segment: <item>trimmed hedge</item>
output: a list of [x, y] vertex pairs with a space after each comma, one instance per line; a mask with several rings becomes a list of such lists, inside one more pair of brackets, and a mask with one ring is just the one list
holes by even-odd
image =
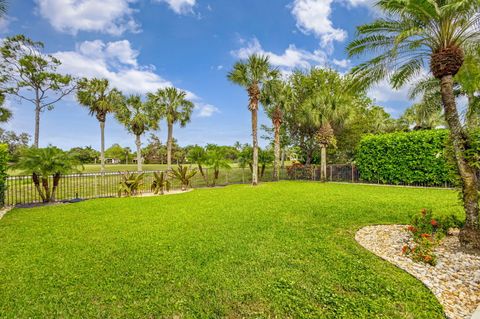
[[5, 202], [6, 183], [8, 163], [8, 145], [4, 144], [0, 144], [0, 207], [3, 207]]
[[448, 138], [448, 130], [426, 130], [424, 131], [400, 132], [378, 135], [367, 135], [361, 141], [357, 150], [356, 157], [356, 163], [360, 174], [360, 178], [365, 181], [395, 184], [408, 184], [439, 185], [454, 182], [454, 166], [447, 160], [445, 144]]

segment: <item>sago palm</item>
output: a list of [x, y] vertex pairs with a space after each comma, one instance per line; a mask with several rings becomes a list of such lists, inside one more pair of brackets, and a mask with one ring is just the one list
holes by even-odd
[[150, 93], [147, 95], [148, 99], [148, 103], [158, 114], [158, 118], [166, 118], [168, 132], [167, 141], [167, 170], [171, 169], [172, 150], [173, 140], [173, 125], [178, 122], [183, 128], [190, 120], [192, 112], [194, 107], [194, 103], [188, 100], [186, 92], [173, 87], [168, 87], [163, 89], [159, 89], [156, 93]]
[[373, 53], [374, 57], [354, 68], [353, 73], [358, 81], [357, 83], [371, 84], [387, 77], [395, 88], [400, 87], [419, 74], [428, 65], [433, 76], [439, 80], [445, 118], [450, 129], [452, 143], [458, 170], [462, 181], [463, 202], [466, 213], [466, 223], [459, 236], [464, 245], [480, 247], [479, 203], [478, 184], [475, 168], [466, 161], [465, 153], [470, 148], [467, 133], [460, 120], [454, 94], [454, 77], [462, 66], [466, 52], [478, 47], [480, 38], [479, 28], [480, 24], [480, 1], [476, 0], [381, 0], [376, 3], [377, 8], [383, 13], [384, 17], [365, 25], [358, 27], [358, 38], [348, 45], [349, 56]]
[[139, 95], [130, 95], [125, 101], [125, 103], [121, 104], [116, 111], [115, 116], [119, 122], [125, 126], [129, 132], [135, 135], [135, 142], [137, 150], [137, 171], [142, 171], [141, 137], [146, 131], [158, 129], [159, 115], [148, 103], [143, 103]]
[[285, 113], [292, 102], [292, 91], [288, 83], [278, 79], [272, 79], [274, 80], [267, 81], [264, 86], [261, 95], [261, 102], [264, 107], [267, 114], [271, 120], [273, 125], [274, 141], [274, 151], [273, 174], [273, 179], [278, 181], [280, 166], [280, 131], [283, 121]]
[[252, 185], [258, 185], [258, 138], [257, 134], [258, 118], [258, 110], [261, 93], [264, 84], [271, 79], [278, 77], [279, 72], [273, 69], [267, 56], [253, 54], [245, 61], [241, 61], [237, 62], [227, 76], [230, 81], [243, 87], [247, 90], [249, 98], [248, 108], [251, 112], [252, 124], [253, 157], [252, 162]]
[[101, 148], [100, 152], [101, 168], [101, 172], [105, 173], [105, 125], [107, 114], [115, 112], [118, 107], [122, 104], [124, 99], [121, 92], [114, 88], [110, 88], [108, 80], [95, 78], [89, 79], [84, 78], [78, 82], [77, 91], [77, 100], [79, 104], [88, 108], [89, 114], [96, 117], [100, 124], [101, 138]]
[[57, 147], [50, 146], [45, 148], [39, 148], [33, 147], [24, 150], [19, 160], [12, 168], [20, 170], [24, 173], [31, 175], [33, 183], [39, 195], [43, 202], [54, 202], [57, 189], [62, 175], [77, 171], [77, 169], [80, 164], [75, 158]]

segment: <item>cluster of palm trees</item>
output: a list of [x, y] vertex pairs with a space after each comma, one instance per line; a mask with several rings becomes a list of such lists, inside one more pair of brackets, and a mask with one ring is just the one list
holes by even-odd
[[253, 54], [245, 61], [237, 62], [228, 76], [229, 80], [246, 88], [249, 98], [249, 103], [248, 107], [252, 114], [253, 164], [252, 175], [252, 184], [256, 185], [258, 181], [258, 153], [257, 130], [257, 115], [259, 104], [262, 104], [273, 125], [274, 163], [274, 179], [278, 179], [280, 164], [280, 133], [283, 123], [291, 136], [300, 135], [300, 143], [313, 143], [311, 138], [308, 142], [305, 136], [314, 136], [313, 142], [321, 149], [321, 178], [325, 180], [327, 167], [326, 149], [336, 143], [334, 132], [332, 125], [342, 122], [353, 108], [364, 95], [364, 90], [353, 89], [350, 77], [341, 75], [332, 69], [318, 68], [313, 68], [307, 72], [297, 70], [287, 77], [283, 76], [280, 72], [272, 67], [267, 56]]
[[118, 121], [125, 126], [127, 130], [135, 136], [135, 142], [137, 150], [137, 170], [142, 172], [141, 136], [145, 133], [152, 130], [158, 130], [160, 119], [165, 119], [168, 128], [167, 147], [167, 170], [171, 170], [171, 158], [173, 138], [173, 128], [174, 124], [179, 123], [183, 128], [190, 120], [194, 105], [187, 97], [186, 92], [173, 87], [168, 87], [160, 89], [153, 93], [148, 93], [145, 102], [140, 95], [135, 95], [125, 96], [118, 90], [110, 86], [108, 80], [95, 78], [89, 79], [84, 78], [78, 81], [76, 97], [80, 104], [88, 108], [90, 115], [95, 116], [99, 122], [101, 134], [101, 147], [100, 152], [101, 172], [105, 172], [105, 124], [108, 114], [113, 114]]

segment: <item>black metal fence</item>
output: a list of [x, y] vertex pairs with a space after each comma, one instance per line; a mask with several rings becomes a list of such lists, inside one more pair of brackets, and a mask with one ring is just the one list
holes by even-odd
[[[59, 182], [55, 195], [56, 201], [65, 201], [77, 199], [86, 199], [118, 196], [119, 186], [126, 172], [107, 172], [103, 174], [99, 173], [71, 174], [62, 176]], [[36, 189], [31, 176], [11, 176], [7, 178], [7, 188], [5, 194], [5, 205], [29, 204], [42, 202], [42, 199]], [[204, 169], [205, 177], [198, 172], [191, 180], [191, 187], [198, 188], [212, 186], [222, 186], [230, 184], [234, 184], [251, 183], [251, 173], [249, 169], [235, 168], [221, 170], [216, 181], [212, 170]], [[162, 172], [160, 171], [144, 171], [143, 179], [137, 193], [140, 194], [150, 193], [152, 184], [154, 180], [154, 172]], [[266, 168], [259, 178], [260, 181], [273, 181], [273, 172], [272, 168]], [[177, 190], [181, 188], [181, 183], [167, 174], [172, 190]], [[280, 178], [285, 180], [285, 174], [283, 169], [280, 173]], [[49, 177], [49, 185], [53, 185], [53, 177]]]
[[[98, 173], [76, 174], [66, 175], [61, 177], [55, 196], [56, 201], [65, 201], [77, 199], [85, 199], [118, 196], [119, 185], [125, 172], [109, 172], [104, 174]], [[212, 186], [223, 186], [231, 184], [251, 184], [251, 171], [247, 168], [222, 169], [216, 181], [211, 169], [204, 169], [205, 177], [198, 172], [191, 180], [191, 187], [198, 188]], [[33, 182], [31, 176], [12, 176], [7, 178], [7, 188], [5, 194], [5, 205], [30, 204], [42, 202]], [[326, 180], [333, 182], [365, 183], [376, 184], [388, 184], [379, 182], [362, 180], [357, 168], [351, 164], [333, 164], [327, 166], [327, 173]], [[320, 166], [305, 166], [301, 167], [293, 166], [280, 170], [278, 180], [303, 180], [320, 181]], [[142, 183], [138, 190], [139, 194], [150, 193], [155, 171], [145, 171]], [[263, 174], [259, 174], [259, 180], [264, 182], [273, 181], [273, 170], [270, 166], [264, 170]], [[439, 185], [417, 184], [396, 184], [406, 186], [451, 188], [455, 186], [448, 183]], [[181, 188], [180, 182], [167, 175], [174, 191]], [[54, 178], [50, 177], [50, 186]]]

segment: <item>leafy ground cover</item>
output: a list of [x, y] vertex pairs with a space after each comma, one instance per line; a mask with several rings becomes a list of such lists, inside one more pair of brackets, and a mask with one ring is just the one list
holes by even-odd
[[263, 183], [255, 189], [247, 184], [214, 189], [200, 189], [184, 194], [159, 197], [92, 200], [80, 203], [10, 211], [0, 222], [0, 317], [54, 317], [193, 318], [287, 317], [300, 318], [443, 318], [442, 309], [432, 293], [416, 279], [365, 250], [354, 241], [354, 233], [362, 226], [373, 224], [408, 223], [411, 215], [426, 207], [438, 214], [462, 213], [455, 192], [448, 190], [422, 189], [307, 182]]

